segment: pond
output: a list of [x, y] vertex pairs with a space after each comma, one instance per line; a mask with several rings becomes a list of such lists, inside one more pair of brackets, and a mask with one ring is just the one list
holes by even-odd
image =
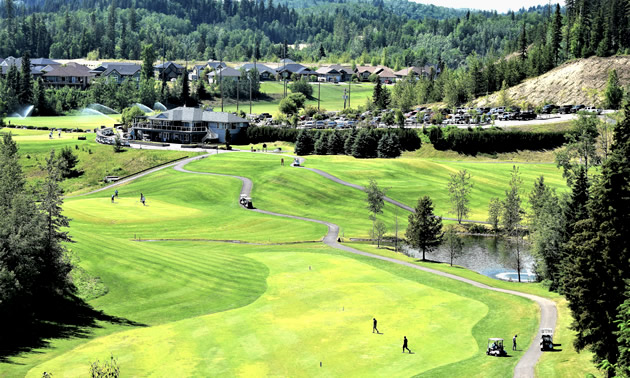
[[[510, 281], [518, 281], [518, 276], [516, 268], [516, 246], [514, 241], [509, 241], [504, 238], [498, 237], [470, 236], [462, 236], [464, 243], [463, 255], [454, 259], [453, 264], [458, 265], [477, 272], [492, 278]], [[527, 245], [523, 245], [522, 242], [519, 246], [521, 261], [521, 282], [530, 282], [535, 281], [536, 277], [534, 273], [534, 258], [530, 255]], [[426, 259], [446, 263], [450, 263], [450, 257], [446, 248], [443, 244], [435, 250], [425, 255]], [[422, 258], [421, 251], [413, 250], [414, 257]]]

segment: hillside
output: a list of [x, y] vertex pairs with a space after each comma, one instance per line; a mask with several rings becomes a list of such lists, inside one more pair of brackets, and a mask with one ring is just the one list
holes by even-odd
[[[569, 104], [599, 105], [601, 95], [606, 85], [609, 70], [616, 69], [622, 86], [630, 85], [630, 56], [615, 56], [607, 58], [594, 57], [569, 61], [540, 76], [526, 80], [522, 83], [509, 89], [508, 93], [511, 99], [517, 103], [525, 100], [534, 105], [540, 105], [546, 102], [550, 102], [558, 105]], [[491, 95], [480, 99], [478, 103], [483, 106], [496, 103], [500, 93], [496, 92]]]

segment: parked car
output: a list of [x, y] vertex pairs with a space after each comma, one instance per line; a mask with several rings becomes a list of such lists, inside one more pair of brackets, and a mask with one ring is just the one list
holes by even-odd
[[315, 125], [314, 121], [307, 121], [305, 122], [304, 123], [304, 127], [307, 128], [313, 128]]
[[521, 120], [533, 120], [537, 118], [537, 117], [536, 113], [529, 111], [524, 111], [517, 114], [516, 114], [514, 119]]
[[544, 105], [541, 111], [542, 114], [551, 114], [553, 111], [558, 109], [559, 107], [556, 105], [550, 104]]
[[576, 113], [585, 108], [587, 106], [583, 105], [575, 105], [570, 109], [570, 113]]
[[315, 128], [322, 129], [326, 127], [326, 125], [325, 121], [319, 120], [315, 122]]
[[585, 112], [598, 115], [602, 113], [602, 109], [597, 108], [593, 106], [589, 106], [582, 110]]
[[327, 123], [327, 127], [329, 128], [333, 128], [337, 126], [337, 123], [334, 121], [328, 121]]
[[573, 108], [573, 105], [562, 105], [558, 110], [559, 113], [562, 114], [568, 114], [570, 113], [572, 108]]

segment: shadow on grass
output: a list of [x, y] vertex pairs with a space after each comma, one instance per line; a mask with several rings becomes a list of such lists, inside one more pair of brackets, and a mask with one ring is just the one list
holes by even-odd
[[48, 347], [52, 339], [87, 338], [91, 335], [93, 329], [102, 328], [99, 322], [136, 327], [143, 327], [147, 325], [119, 317], [108, 315], [101, 311], [95, 309], [79, 298], [73, 296], [63, 298], [49, 304], [42, 313], [34, 316], [30, 322], [16, 320], [10, 323], [5, 322], [2, 326], [3, 330], [0, 335], [0, 363], [18, 364], [11, 359], [24, 353], [42, 353], [33, 350]]

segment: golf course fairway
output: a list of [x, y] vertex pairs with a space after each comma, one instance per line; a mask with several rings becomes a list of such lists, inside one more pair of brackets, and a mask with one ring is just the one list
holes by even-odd
[[[87, 376], [91, 362], [116, 357], [123, 376], [200, 376], [217, 375], [240, 376], [414, 376], [509, 376], [536, 333], [539, 319], [538, 305], [526, 299], [475, 287], [468, 284], [396, 264], [336, 250], [318, 242], [327, 232], [325, 225], [252, 212], [241, 208], [237, 202], [241, 184], [237, 178], [188, 174], [168, 168], [118, 186], [119, 196], [111, 203], [112, 190], [66, 199], [63, 210], [71, 220], [70, 234], [76, 242], [68, 245], [83, 270], [104, 288], [96, 297], [85, 295], [91, 307], [122, 322], [98, 320], [94, 327], [85, 327], [81, 337], [51, 338], [45, 347], [13, 357], [9, 363], [0, 363], [0, 372], [9, 375], [40, 377], [44, 371], [59, 377]], [[370, 224], [362, 192], [335, 184], [312, 172], [279, 166], [279, 157], [253, 154], [242, 167], [250, 172], [229, 172], [254, 178], [254, 205], [260, 208], [277, 206], [277, 211], [321, 219], [345, 220], [346, 229], [366, 234]], [[485, 355], [487, 337], [509, 337], [518, 332], [520, 345], [510, 358], [490, 358]], [[192, 170], [204, 166], [208, 171], [248, 154], [217, 155], [185, 166]], [[402, 354], [402, 336], [407, 336], [412, 354]], [[377, 317], [380, 334], [372, 334], [372, 317]], [[316, 199], [304, 204], [312, 188]], [[145, 207], [139, 201], [141, 192], [147, 199]], [[386, 214], [393, 215], [395, 208], [387, 208]]]

